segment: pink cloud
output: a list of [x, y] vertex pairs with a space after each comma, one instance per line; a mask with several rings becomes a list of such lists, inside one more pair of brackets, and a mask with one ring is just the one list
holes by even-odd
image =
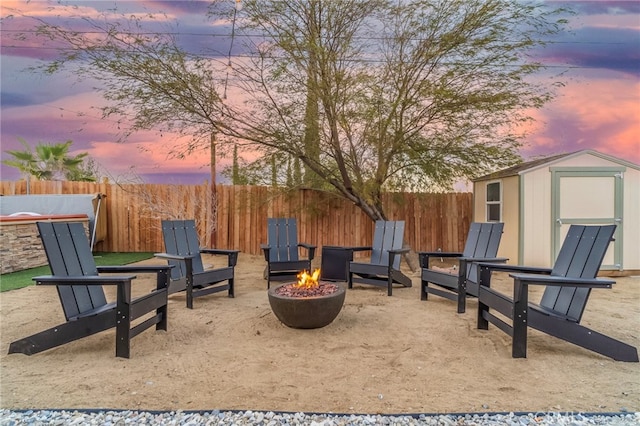
[[[176, 148], [188, 141], [173, 134], [160, 134], [153, 131], [137, 132], [125, 142], [117, 142], [122, 132], [116, 119], [101, 119], [99, 110], [95, 109], [102, 101], [92, 92], [85, 92], [57, 99], [54, 106], [45, 104], [3, 109], [3, 123], [8, 123], [3, 127], [2, 150], [22, 150], [17, 137], [24, 137], [31, 147], [40, 142], [55, 143], [73, 140], [71, 155], [87, 152], [109, 175], [116, 176], [133, 171], [137, 174], [158, 173], [200, 173], [209, 171], [210, 154], [206, 147], [191, 154], [184, 159], [177, 159], [169, 154]], [[11, 126], [24, 129], [28, 125], [31, 133], [27, 135], [10, 131]], [[8, 171], [3, 165], [4, 176], [11, 175]], [[7, 158], [3, 151], [2, 159]]]
[[623, 78], [593, 78], [588, 80], [574, 81], [561, 89], [560, 96], [544, 108], [534, 114], [539, 121], [528, 139], [529, 146], [522, 152], [526, 156], [549, 154], [585, 149], [593, 149], [640, 164], [640, 83]]

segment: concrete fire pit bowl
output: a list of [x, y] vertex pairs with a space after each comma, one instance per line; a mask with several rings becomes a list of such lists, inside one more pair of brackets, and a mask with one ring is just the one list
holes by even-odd
[[290, 285], [292, 283], [286, 283], [268, 290], [269, 301], [273, 312], [280, 321], [288, 327], [302, 329], [311, 329], [324, 327], [329, 324], [336, 318], [342, 307], [344, 302], [346, 292], [344, 284], [326, 283], [321, 283], [321, 285], [331, 285], [336, 287], [335, 291], [329, 294], [314, 296], [291, 296], [278, 294], [280, 288]]

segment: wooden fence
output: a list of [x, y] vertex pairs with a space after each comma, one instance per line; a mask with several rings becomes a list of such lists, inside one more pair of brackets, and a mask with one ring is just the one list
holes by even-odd
[[[164, 250], [160, 222], [161, 218], [194, 218], [198, 224], [201, 245], [238, 250], [251, 254], [260, 254], [260, 243], [266, 243], [266, 218], [271, 217], [294, 217], [298, 219], [299, 241], [318, 245], [318, 250], [324, 245], [337, 245], [366, 246], [372, 244], [373, 222], [350, 202], [325, 192], [304, 189], [286, 193], [270, 187], [216, 185], [214, 193], [210, 185], [166, 185], [36, 181], [30, 184], [30, 194], [105, 194], [100, 214], [107, 216], [107, 238], [96, 245], [96, 250], [108, 252], [160, 252]], [[472, 214], [472, 193], [427, 194], [405, 193], [386, 193], [383, 203], [390, 220], [405, 220], [405, 242], [414, 250], [428, 250], [459, 251], [463, 249]], [[0, 181], [1, 195], [26, 194], [25, 181]], [[215, 215], [211, 214], [212, 206], [216, 206]]]

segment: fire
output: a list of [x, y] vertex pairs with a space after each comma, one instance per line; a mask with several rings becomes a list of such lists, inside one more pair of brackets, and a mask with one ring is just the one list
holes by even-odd
[[315, 269], [313, 273], [311, 274], [308, 273], [307, 270], [304, 270], [297, 275], [298, 280], [295, 287], [300, 288], [313, 288], [318, 287], [319, 283], [318, 281], [320, 274], [320, 269]]

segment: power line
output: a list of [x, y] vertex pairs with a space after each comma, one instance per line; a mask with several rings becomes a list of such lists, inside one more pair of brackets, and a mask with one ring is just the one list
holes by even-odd
[[[118, 34], [129, 36], [144, 35], [167, 36], [191, 36], [202, 37], [225, 38], [232, 38], [236, 37], [235, 30], [235, 16], [231, 34], [209, 33], [173, 32], [134, 32], [118, 31]], [[598, 41], [594, 40], [574, 41], [540, 40], [540, 42], [550, 44], [575, 44], [598, 45], [638, 45], [638, 42], [612, 41]], [[35, 34], [40, 32], [37, 30], [16, 30], [0, 28], [0, 33], [9, 33], [24, 34], [31, 33]], [[392, 39], [391, 37], [376, 37], [372, 36], [368, 37], [361, 37], [355, 36], [351, 38], [355, 40], [376, 41], [386, 41]], [[74, 34], [91, 35], [99, 35], [106, 33], [103, 31], [73, 31]], [[242, 33], [240, 37], [255, 38], [264, 37], [264, 34]], [[412, 38], [411, 41], [420, 41], [423, 39]], [[32, 48], [40, 48], [36, 46], [28, 46]]]
[[[340, 61], [344, 62], [364, 64], [387, 64], [390, 62], [383, 60], [356, 58], [345, 58]], [[592, 69], [595, 67], [564, 64], [566, 65], [556, 65], [544, 64], [540, 67], [547, 69]], [[237, 54], [230, 56], [220, 53], [217, 55], [207, 55], [211, 60], [224, 58], [228, 59], [232, 58], [247, 59], [258, 58], [255, 55]], [[28, 47], [10, 46], [3, 46], [4, 49], [14, 49], [18, 50], [23, 49], [30, 49], [47, 50], [42, 48], [32, 46]], [[505, 64], [500, 64], [495, 67], [508, 68], [516, 68], [524, 65], [525, 64], [519, 65], [513, 64], [509, 65]], [[441, 64], [447, 66], [461, 65], [461, 62], [454, 62], [444, 63]], [[283, 56], [268, 56], [269, 59], [277, 60], [280, 59], [287, 59]], [[226, 64], [227, 68], [232, 67], [230, 59]], [[60, 48], [49, 48], [49, 50], [65, 50]], [[465, 62], [466, 65], [474, 65], [470, 62]], [[192, 56], [199, 56], [194, 54], [189, 54]]]

